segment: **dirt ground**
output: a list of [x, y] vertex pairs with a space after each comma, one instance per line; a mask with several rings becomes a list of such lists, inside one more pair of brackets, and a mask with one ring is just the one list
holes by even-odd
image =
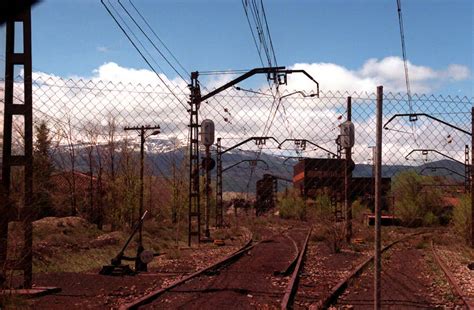
[[[257, 245], [236, 262], [218, 271], [217, 273], [196, 278], [166, 293], [156, 301], [145, 308], [150, 309], [259, 309], [265, 308], [270, 309], [278, 308], [288, 281], [288, 277], [274, 274], [286, 270], [298, 252], [293, 243], [285, 234], [279, 234]], [[298, 234], [295, 230], [288, 231], [300, 246], [305, 236], [304, 230]]]
[[[435, 263], [428, 247], [429, 236], [424, 235], [399, 243], [382, 255], [382, 307], [386, 309], [426, 309], [443, 308], [453, 309], [457, 307], [462, 308], [462, 303], [460, 299], [454, 296], [442, 272]], [[338, 300], [336, 308], [373, 309], [373, 268], [371, 267], [354, 280]]]
[[[241, 247], [251, 235], [256, 242], [301, 225], [299, 221], [282, 220], [273, 216], [259, 218], [241, 217], [231, 230], [218, 233], [227, 241], [224, 247], [207, 244], [191, 248], [182, 245], [179, 251], [168, 250], [167, 254], [157, 257], [149, 267], [150, 272], [135, 276], [111, 277], [98, 275], [98, 267], [86, 269], [92, 262], [97, 266], [107, 263], [119, 245], [107, 243], [116, 239], [113, 232], [97, 236], [97, 232], [80, 240], [77, 247], [67, 241], [62, 248], [61, 244], [74, 237], [74, 226], [67, 223], [57, 224], [57, 235], [49, 236], [35, 245], [40, 254], [39, 266], [48, 272], [34, 272], [34, 282], [35, 286], [56, 286], [62, 289], [61, 293], [29, 300], [14, 298], [5, 308], [20, 309], [117, 309], [119, 305], [130, 302], [148, 293], [209, 265]], [[295, 257], [294, 247], [283, 239], [272, 244], [268, 243], [266, 247], [278, 245], [275, 249], [257, 248], [246, 257], [247, 261], [254, 261], [254, 265], [232, 265], [224, 282], [198, 283], [190, 282], [188, 288], [178, 294], [169, 294], [158, 308], [229, 308], [239, 304], [232, 301], [239, 300], [250, 308], [279, 308], [281, 293], [288, 281], [288, 277], [273, 274]], [[460, 300], [454, 296], [442, 272], [436, 265], [432, 256], [429, 240], [422, 236], [413, 240], [401, 243], [384, 255], [383, 266], [383, 295], [385, 308], [455, 308], [461, 305]], [[342, 244], [339, 253], [334, 252], [331, 241], [333, 236], [322, 235], [313, 229], [294, 305], [294, 309], [307, 309], [329, 294], [333, 286], [346, 276], [356, 266], [373, 253], [373, 227], [356, 225], [353, 243], [349, 246]], [[471, 296], [474, 276], [465, 266], [474, 259], [473, 253], [451, 238], [448, 230], [436, 230], [441, 232], [432, 235], [446, 263], [456, 276], [461, 287]], [[337, 308], [372, 308], [373, 270], [369, 268], [349, 286], [348, 290], [338, 300]], [[407, 234], [422, 230], [391, 227], [383, 230], [384, 245]], [[212, 302], [209, 297], [217, 290], [225, 290], [229, 296]], [[60, 265], [51, 259], [61, 252], [65, 253]], [[82, 235], [89, 227], [81, 221], [78, 235]], [[81, 271], [75, 272], [75, 265], [83, 260], [89, 260], [87, 265], [76, 267]], [[200, 291], [199, 298], [190, 298], [196, 291]], [[95, 257], [96, 251], [110, 249]], [[65, 267], [71, 268], [63, 271], [54, 271]], [[262, 279], [262, 284], [255, 279]]]
[[218, 247], [210, 245], [195, 249], [186, 250], [179, 259], [168, 259], [164, 257], [159, 258], [159, 262], [154, 262], [149, 268], [149, 272], [133, 276], [124, 276], [116, 277], [99, 275], [97, 270], [85, 273], [76, 273], [68, 272], [36, 274], [33, 279], [36, 286], [54, 286], [59, 287], [63, 290], [59, 293], [29, 300], [23, 304], [23, 308], [42, 309], [95, 309], [107, 309], [116, 308], [121, 304], [128, 302], [153, 290], [167, 285], [175, 280], [199, 269], [238, 249], [242, 243]]

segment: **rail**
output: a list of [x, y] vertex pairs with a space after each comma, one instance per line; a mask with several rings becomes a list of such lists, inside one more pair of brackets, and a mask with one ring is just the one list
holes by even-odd
[[[365, 260], [361, 263], [348, 275], [343, 279], [336, 284], [332, 289], [330, 294], [324, 299], [315, 304], [315, 309], [327, 309], [331, 304], [335, 303], [339, 296], [345, 291], [349, 284], [350, 280], [360, 275], [363, 270], [365, 270], [374, 259], [374, 254]], [[404, 236], [401, 238], [392, 242], [381, 249], [381, 253], [383, 253], [395, 245], [407, 239], [423, 234], [431, 233], [431, 231], [423, 231]]]
[[311, 228], [306, 237], [298, 258], [297, 264], [291, 278], [290, 279], [289, 283], [286, 288], [284, 296], [281, 303], [281, 309], [289, 309], [294, 296], [297, 290], [298, 279], [301, 269], [303, 265], [303, 261], [307, 248], [308, 241], [311, 234]]
[[182, 279], [178, 280], [163, 288], [161, 288], [146, 295], [130, 303], [123, 305], [118, 309], [123, 310], [133, 310], [152, 302], [164, 293], [187, 281], [215, 268], [217, 268], [231, 261], [249, 250], [259, 243], [252, 245], [253, 237], [251, 237], [247, 243], [235, 252], [227, 256], [215, 263], [198, 271], [187, 276]]
[[453, 275], [436, 252], [435, 246], [433, 240], [431, 242], [431, 249], [434, 257], [437, 263], [441, 268], [442, 269], [452, 288], [454, 293], [459, 296], [467, 308], [468, 309], [474, 309], [474, 300], [471, 299], [464, 295], [462, 290], [457, 284]]

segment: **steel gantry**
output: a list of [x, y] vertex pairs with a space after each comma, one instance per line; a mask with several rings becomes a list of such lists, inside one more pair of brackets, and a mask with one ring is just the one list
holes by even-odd
[[[13, 15], [7, 15], [6, 22], [5, 84], [3, 147], [2, 182], [0, 208], [0, 265], [6, 269], [23, 270], [23, 286], [30, 289], [32, 285], [32, 241], [34, 213], [33, 204], [33, 138], [32, 105], [32, 60], [31, 37], [31, 9], [27, 6]], [[24, 241], [21, 256], [13, 261], [7, 261], [8, 222], [17, 219], [21, 221], [24, 234]], [[23, 201], [14, 206], [10, 198], [12, 171], [12, 167], [23, 167]], [[14, 119], [19, 116], [23, 118], [23, 131], [21, 135], [23, 139], [23, 151], [21, 155], [12, 155], [12, 127]], [[24, 90], [24, 97], [21, 105], [13, 102], [15, 86]], [[22, 67], [24, 74], [22, 84], [15, 82], [15, 66]], [[5, 278], [0, 273], [0, 282]], [[22, 33], [14, 33], [22, 28]], [[18, 42], [15, 38], [22, 38]], [[19, 42], [18, 46], [14, 45]]]
[[189, 167], [188, 212], [188, 245], [191, 245], [191, 240], [193, 236], [197, 237], [197, 241], [200, 242], [201, 229], [200, 210], [200, 188], [199, 184], [200, 178], [199, 145], [199, 112], [200, 104], [225, 90], [257, 74], [266, 74], [268, 80], [274, 81], [280, 85], [287, 83], [287, 74], [299, 73], [303, 74], [316, 84], [316, 92], [315, 96], [319, 96], [319, 83], [310, 75], [305, 70], [297, 69], [287, 69], [284, 67], [266, 67], [262, 68], [256, 68], [249, 71], [229, 82], [202, 96], [199, 80], [199, 72], [196, 71], [191, 73], [191, 83], [188, 85], [190, 89], [190, 97], [189, 104], [190, 106], [188, 110], [190, 118], [189, 127], [190, 132], [189, 137], [190, 141], [189, 152]]

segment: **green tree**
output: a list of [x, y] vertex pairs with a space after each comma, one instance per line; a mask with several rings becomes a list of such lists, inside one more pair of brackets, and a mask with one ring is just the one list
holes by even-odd
[[50, 153], [51, 149], [51, 144], [50, 131], [45, 121], [41, 121], [41, 124], [35, 126], [35, 138], [33, 154], [33, 160], [34, 170], [33, 174], [34, 188], [34, 197], [35, 205], [38, 211], [38, 215], [41, 217], [50, 216], [54, 214], [52, 205], [51, 192], [53, 186], [51, 180], [51, 176], [54, 170], [54, 165], [53, 165]]
[[458, 236], [462, 237], [467, 244], [470, 244], [471, 236], [472, 217], [471, 216], [471, 197], [469, 194], [465, 194], [460, 197], [460, 204], [456, 206], [453, 210], [453, 225], [456, 232]]
[[443, 193], [434, 186], [436, 183], [434, 178], [429, 176], [422, 176], [412, 170], [402, 172], [394, 177], [392, 184], [392, 193], [395, 198], [395, 212], [407, 226], [417, 226], [421, 224], [428, 225], [438, 224], [443, 211], [441, 204]]

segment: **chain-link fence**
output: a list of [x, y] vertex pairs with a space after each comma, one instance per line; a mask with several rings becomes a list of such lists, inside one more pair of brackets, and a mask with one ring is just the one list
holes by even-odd
[[[47, 180], [36, 176], [36, 187], [48, 190], [45, 215], [83, 214], [93, 220], [119, 225], [134, 221], [140, 196], [139, 189], [140, 143], [139, 132], [123, 130], [127, 126], [160, 126], [160, 133], [147, 132], [144, 141], [145, 156], [144, 205], [158, 217], [186, 221], [189, 174], [189, 90], [186, 85], [167, 81], [173, 88], [165, 88], [158, 85], [128, 84], [95, 80], [67, 79], [36, 75], [33, 84], [33, 91], [36, 158], [46, 151], [52, 165], [49, 170], [36, 161], [39, 174], [48, 174]], [[353, 164], [349, 163], [353, 200], [372, 209], [373, 193], [373, 149], [375, 145], [375, 93], [323, 92], [319, 94], [301, 91], [254, 90], [232, 87], [203, 102], [200, 107], [199, 118], [214, 120], [215, 136], [220, 142], [222, 192], [225, 206], [240, 199], [249, 205], [266, 211], [282, 202], [284, 195], [293, 195], [316, 204], [325, 202], [336, 214], [344, 199], [345, 150], [337, 144], [341, 124], [348, 118], [348, 97], [351, 97], [351, 119], [355, 127], [355, 143], [351, 150]], [[405, 221], [438, 222], [445, 209], [436, 209], [440, 205], [452, 205], [451, 198], [467, 189], [469, 184], [471, 115], [472, 98], [428, 95], [415, 95], [410, 98], [399, 93], [384, 93], [383, 167], [382, 171], [384, 204], [387, 213], [400, 215]], [[14, 141], [20, 141], [22, 119], [14, 121]], [[14, 102], [21, 104], [23, 94], [19, 83], [14, 95]], [[212, 172], [212, 198], [215, 205], [215, 168]], [[22, 153], [22, 145], [15, 144], [13, 152]], [[216, 159], [216, 146], [211, 148], [212, 157]]]

